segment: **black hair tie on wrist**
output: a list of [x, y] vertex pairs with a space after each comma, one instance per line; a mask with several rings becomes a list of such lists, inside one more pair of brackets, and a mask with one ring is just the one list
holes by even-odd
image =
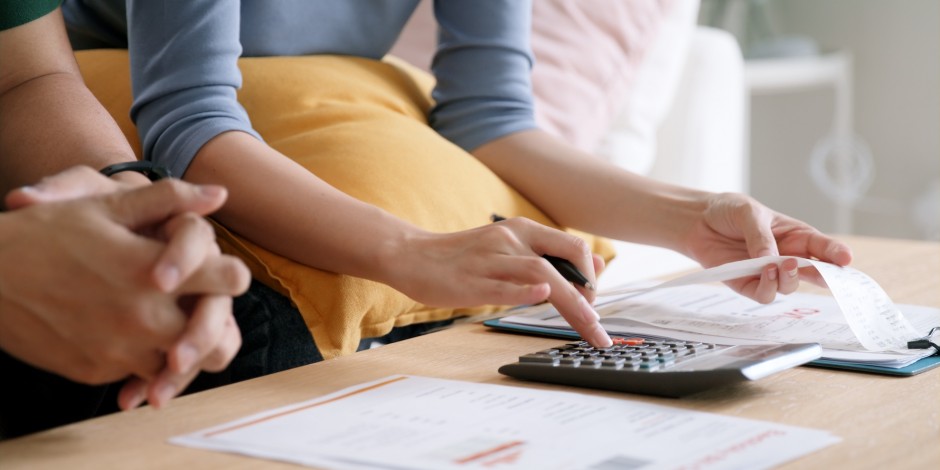
[[100, 173], [109, 177], [120, 172], [131, 171], [140, 173], [147, 177], [150, 181], [158, 181], [158, 180], [171, 177], [169, 170], [162, 166], [156, 165], [149, 161], [135, 161], [131, 162], [125, 162], [109, 165], [99, 171]]

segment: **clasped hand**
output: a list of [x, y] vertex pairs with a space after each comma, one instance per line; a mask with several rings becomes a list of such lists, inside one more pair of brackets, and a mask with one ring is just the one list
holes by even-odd
[[220, 371], [230, 362], [242, 343], [231, 309], [232, 297], [246, 291], [251, 274], [238, 259], [220, 254], [212, 228], [202, 217], [218, 209], [227, 197], [224, 189], [217, 186], [195, 186], [172, 179], [131, 189], [102, 176], [88, 167], [76, 167], [41, 181], [37, 185], [12, 191], [5, 200], [9, 211], [0, 215], [0, 343], [4, 350], [30, 364], [82, 383], [103, 384], [127, 378], [118, 398], [123, 410], [138, 406], [145, 399], [158, 408], [180, 392], [201, 371]]

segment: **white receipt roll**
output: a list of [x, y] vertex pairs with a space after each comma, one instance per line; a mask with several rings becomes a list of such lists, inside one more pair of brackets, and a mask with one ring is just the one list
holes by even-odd
[[906, 350], [908, 341], [920, 336], [880, 286], [865, 273], [850, 267], [842, 267], [820, 261], [796, 257], [778, 256], [768, 256], [729, 263], [694, 273], [649, 287], [612, 289], [598, 294], [602, 296], [610, 296], [692, 284], [725, 281], [750, 276], [759, 276], [763, 268], [770, 264], [779, 264], [790, 257], [798, 261], [798, 267], [814, 267], [823, 277], [853, 332], [862, 346], [871, 351]]

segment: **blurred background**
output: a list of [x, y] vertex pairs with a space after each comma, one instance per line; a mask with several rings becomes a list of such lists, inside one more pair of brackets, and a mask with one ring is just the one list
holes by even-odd
[[744, 57], [747, 123], [745, 131], [749, 192], [771, 207], [807, 221], [827, 232], [915, 239], [940, 240], [940, 28], [940, 2], [933, 0], [703, 0], [698, 13], [699, 24], [724, 29], [736, 36]]
[[[537, 120], [543, 129], [621, 167], [663, 181], [716, 192], [747, 192], [772, 208], [806, 221], [827, 233], [914, 239], [940, 240], [940, 24], [940, 0], [538, 0], [533, 3], [531, 46], [535, 57], [532, 79]], [[602, 288], [697, 267], [693, 261], [667, 249], [614, 241], [618, 255], [599, 281]], [[431, 0], [423, 0], [390, 54], [428, 70], [437, 45], [437, 28]]]

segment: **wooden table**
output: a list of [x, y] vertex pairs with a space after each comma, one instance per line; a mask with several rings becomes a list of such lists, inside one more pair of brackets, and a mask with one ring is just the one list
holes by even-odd
[[[495, 372], [500, 365], [516, 360], [518, 355], [556, 344], [558, 340], [495, 332], [476, 324], [466, 324], [441, 332], [274, 375], [174, 400], [168, 408], [160, 411], [143, 408], [0, 443], [0, 468], [276, 468], [297, 468], [276, 462], [168, 445], [166, 439], [272, 408], [308, 399], [391, 374], [411, 374], [479, 382], [550, 389], [575, 389], [514, 381]], [[783, 468], [818, 469], [940, 469], [940, 369], [908, 378], [800, 367], [743, 386], [714, 390], [678, 400], [578, 389], [582, 392], [827, 430], [841, 437], [844, 441], [788, 464]], [[857, 256], [853, 266], [874, 277], [897, 302], [940, 307], [940, 243], [847, 237]]]

